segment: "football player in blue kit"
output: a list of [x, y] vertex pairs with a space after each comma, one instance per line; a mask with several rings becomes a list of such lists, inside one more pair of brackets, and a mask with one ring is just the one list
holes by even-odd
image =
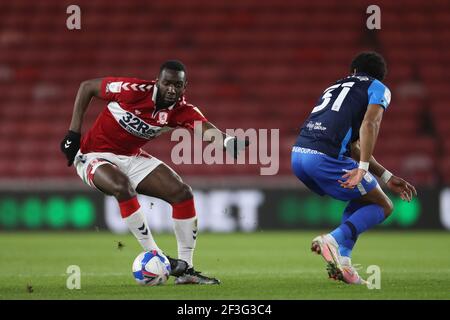
[[397, 194], [405, 201], [409, 201], [417, 194], [415, 188], [404, 180], [394, 175], [377, 162], [372, 155], [376, 142], [383, 114], [388, 107], [391, 99], [390, 91], [382, 82], [387, 71], [385, 62], [382, 56], [374, 52], [365, 52], [356, 56], [350, 66], [351, 75], [337, 81], [325, 90], [303, 126], [292, 151], [292, 168], [295, 174], [309, 189], [322, 196], [327, 195], [349, 203], [343, 213], [341, 225], [329, 233], [313, 238], [311, 250], [325, 258], [329, 276], [349, 284], [365, 284], [351, 263], [351, 252], [359, 235], [385, 220], [393, 211], [393, 203], [382, 190], [374, 176], [380, 178], [391, 192]]

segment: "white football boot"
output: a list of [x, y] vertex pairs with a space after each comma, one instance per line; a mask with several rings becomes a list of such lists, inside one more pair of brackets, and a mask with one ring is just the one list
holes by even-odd
[[351, 264], [351, 260], [347, 257], [342, 257], [339, 252], [339, 245], [336, 241], [330, 234], [326, 234], [317, 237], [313, 239], [311, 247], [311, 251], [321, 255], [327, 263], [327, 269], [329, 277], [335, 280], [339, 280], [344, 282], [348, 284], [364, 284], [366, 283], [358, 274], [355, 268]]

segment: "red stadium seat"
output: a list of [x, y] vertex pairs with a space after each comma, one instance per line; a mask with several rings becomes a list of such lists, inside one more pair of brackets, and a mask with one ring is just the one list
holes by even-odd
[[[357, 52], [374, 46], [363, 41], [365, 36], [360, 26], [364, 5], [356, 0], [344, 3], [338, 0], [320, 1], [300, 1], [154, 0], [149, 4], [133, 1], [118, 2], [111, 6], [107, 0], [92, 0], [84, 4], [83, 25], [81, 32], [70, 32], [60, 27], [61, 19], [53, 12], [64, 12], [65, 5], [56, 1], [33, 2], [31, 9], [29, 0], [8, 1], [8, 10], [0, 10], [2, 33], [0, 41], [0, 86], [4, 95], [0, 112], [0, 177], [74, 177], [73, 168], [66, 169], [63, 156], [58, 151], [60, 141], [68, 129], [75, 97], [80, 83], [87, 79], [112, 75], [134, 76], [148, 79], [155, 76], [162, 61], [176, 56], [188, 66], [189, 82], [187, 97], [203, 111], [208, 118], [222, 128], [280, 128], [281, 175], [291, 175], [289, 155], [295, 136], [323, 90], [335, 80], [346, 75], [350, 58]], [[416, 0], [383, 1], [383, 31], [376, 34], [380, 49], [388, 61], [389, 71], [386, 81], [392, 92], [392, 103], [384, 116], [375, 155], [396, 171], [411, 166], [417, 173], [403, 172], [425, 185], [435, 180], [433, 172], [438, 162], [441, 174], [449, 181], [450, 174], [444, 159], [448, 163], [450, 127], [449, 81], [450, 63], [450, 1], [426, 2]], [[252, 175], [258, 171], [252, 166], [221, 166], [183, 165], [178, 168], [188, 175]], [[167, 143], [171, 135], [164, 135], [157, 141], [150, 142], [145, 148], [169, 163], [172, 143]], [[104, 106], [104, 102], [96, 101], [88, 110], [83, 128], [87, 130]], [[422, 128], [426, 113], [431, 115], [432, 126], [436, 136], [432, 137]], [[35, 14], [36, 10], [46, 11], [47, 15]], [[14, 146], [19, 134], [21, 145]], [[167, 20], [167, 15], [178, 17]]]

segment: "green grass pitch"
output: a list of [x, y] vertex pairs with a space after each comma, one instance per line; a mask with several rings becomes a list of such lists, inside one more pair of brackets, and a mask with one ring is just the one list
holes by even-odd
[[[350, 286], [328, 279], [322, 258], [310, 253], [310, 241], [319, 232], [269, 232], [222, 234], [199, 234], [195, 259], [197, 269], [221, 279], [222, 284], [218, 286], [175, 286], [172, 277], [165, 285], [156, 287], [141, 287], [135, 283], [131, 273], [131, 263], [140, 251], [139, 245], [131, 235], [116, 235], [106, 232], [78, 233], [0, 233], [0, 299], [166, 299], [170, 300], [187, 299], [191, 300], [200, 299], [368, 299], [450, 299], [450, 233], [440, 232], [368, 232], [360, 237], [353, 254], [353, 262], [362, 265], [361, 274], [367, 279], [366, 268], [370, 265], [378, 265], [381, 269], [381, 289], [369, 289], [365, 286]], [[67, 270], [68, 265], [78, 265], [81, 269], [81, 290], [66, 289]], [[173, 234], [158, 234], [154, 235], [160, 247], [173, 256], [176, 251], [176, 244]], [[125, 245], [120, 251], [117, 247], [117, 240]], [[28, 284], [33, 290], [27, 289]]]

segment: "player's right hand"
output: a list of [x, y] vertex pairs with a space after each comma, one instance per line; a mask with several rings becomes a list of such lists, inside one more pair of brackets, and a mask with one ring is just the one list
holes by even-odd
[[361, 181], [366, 173], [366, 171], [362, 169], [358, 168], [355, 168], [345, 173], [342, 177], [342, 178], [347, 180], [343, 181], [345, 180], [338, 180], [339, 184], [340, 183], [341, 187], [348, 189], [352, 189], [356, 187]]
[[81, 134], [73, 131], [69, 130], [67, 134], [61, 143], [60, 146], [61, 151], [64, 153], [68, 161], [66, 166], [71, 166], [73, 163], [75, 157], [80, 147], [80, 144]]

